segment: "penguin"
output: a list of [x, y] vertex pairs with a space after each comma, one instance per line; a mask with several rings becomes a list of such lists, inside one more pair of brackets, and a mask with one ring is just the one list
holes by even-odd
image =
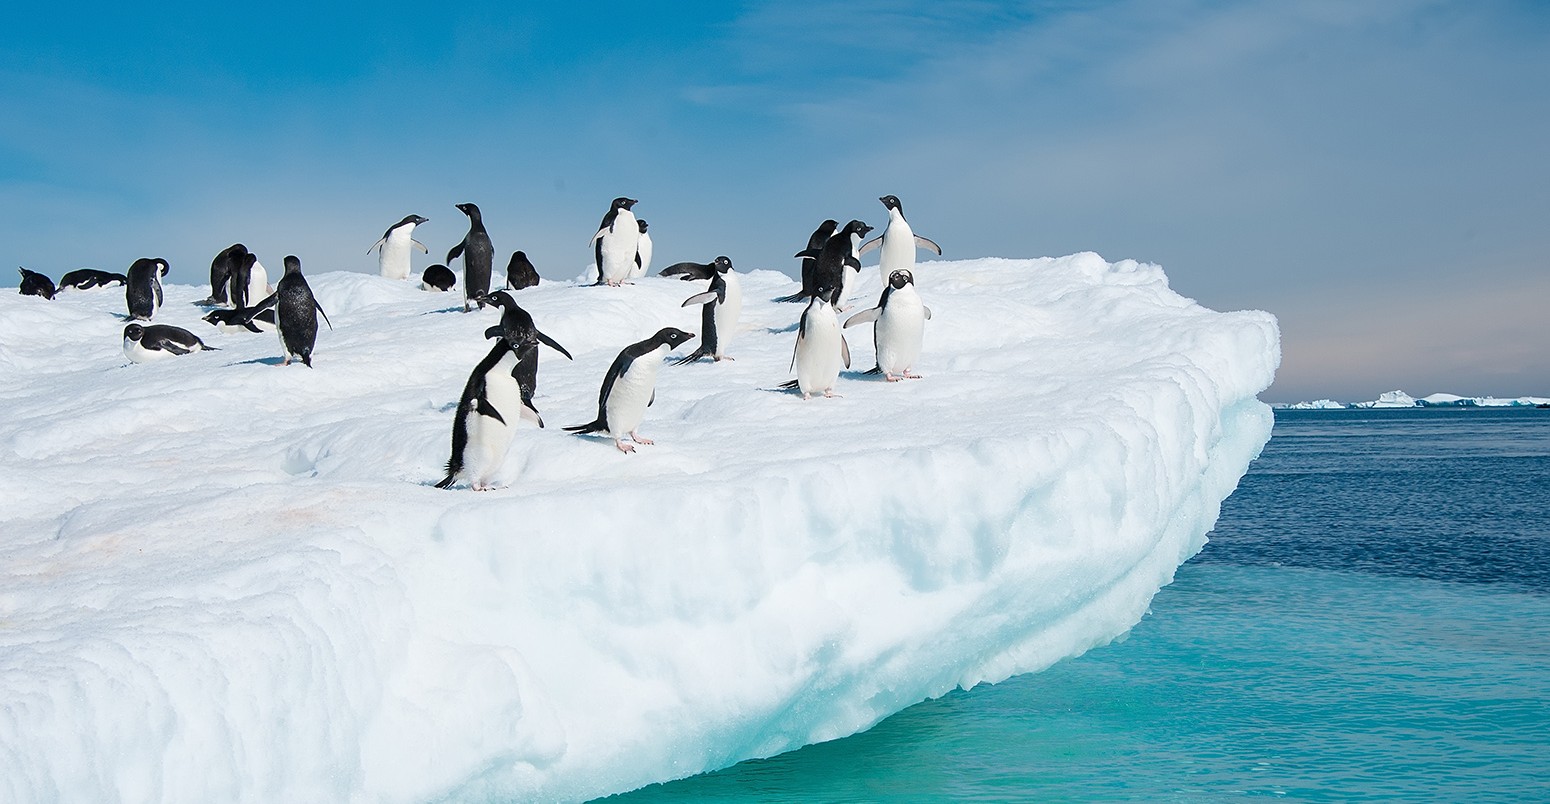
[[709, 278], [710, 282], [709, 290], [695, 295], [684, 301], [681, 306], [702, 305], [702, 330], [700, 336], [700, 345], [693, 353], [676, 359], [674, 364], [682, 365], [697, 361], [703, 357], [710, 357], [715, 361], [735, 359], [724, 353], [727, 343], [736, 331], [742, 305], [742, 295], [740, 280], [727, 256], [719, 256], [712, 264], [679, 263], [662, 270], [661, 276], [679, 275], [685, 281]]
[[275, 311], [269, 308], [250, 317], [247, 309], [215, 309], [203, 316], [203, 320], [226, 332], [261, 332], [271, 330], [275, 327]]
[[412, 238], [413, 229], [417, 226], [426, 223], [428, 219], [412, 213], [386, 229], [383, 235], [372, 247], [368, 248], [367, 255], [373, 250], [379, 251], [379, 269], [381, 276], [391, 279], [407, 279], [410, 273], [412, 249], [417, 248], [423, 253], [428, 253], [428, 249], [422, 244]]
[[165, 275], [167, 267], [166, 261], [159, 258], [141, 258], [134, 261], [127, 272], [126, 301], [130, 320], [150, 320], [163, 303], [161, 277]]
[[47, 300], [52, 300], [58, 291], [49, 276], [20, 267], [18, 268], [21, 278], [19, 289], [20, 295], [30, 295], [39, 296]]
[[635, 265], [630, 274], [630, 278], [639, 278], [645, 275], [649, 269], [653, 254], [653, 244], [648, 232], [648, 222], [642, 219], [637, 220], [640, 235], [637, 244], [637, 251], [635, 259]]
[[901, 201], [893, 194], [878, 198], [889, 212], [889, 222], [883, 233], [861, 247], [859, 254], [863, 255], [881, 245], [879, 268], [884, 284], [890, 283], [894, 271], [903, 270], [912, 273], [915, 263], [915, 252], [917, 248], [927, 249], [941, 257], [941, 248], [931, 240], [914, 234], [903, 213]]
[[639, 436], [636, 431], [644, 416], [646, 408], [654, 402], [656, 377], [664, 355], [695, 336], [691, 333], [669, 327], [660, 330], [653, 336], [623, 349], [615, 359], [605, 375], [600, 391], [598, 417], [591, 423], [563, 428], [578, 434], [606, 432], [614, 439], [615, 446], [622, 452], [631, 453], [635, 451], [634, 445], [623, 442], [625, 434], [636, 444], [653, 444], [652, 440]]
[[141, 363], [187, 354], [196, 351], [218, 349], [207, 345], [192, 333], [179, 327], [168, 325], [144, 325], [137, 323], [129, 323], [124, 330], [123, 348], [126, 355], [132, 362]]
[[839, 292], [834, 286], [821, 286], [810, 301], [801, 318], [791, 366], [798, 378], [783, 384], [781, 388], [797, 388], [802, 394], [804, 401], [810, 399], [812, 394], [821, 392], [826, 398], [834, 396], [833, 389], [841, 369], [851, 367], [850, 353], [837, 317], [833, 300]]
[[228, 299], [235, 310], [245, 310], [249, 305], [250, 301], [268, 296], [267, 273], [258, 262], [256, 256], [244, 248], [240, 253], [233, 254], [230, 271], [228, 275]]
[[887, 382], [896, 382], [903, 378], [920, 378], [921, 375], [911, 373], [911, 368], [920, 355], [923, 338], [924, 322], [932, 317], [931, 310], [922, 303], [915, 288], [912, 272], [901, 268], [891, 273], [877, 306], [851, 316], [844, 324], [845, 328], [874, 321], [874, 342], [877, 365], [866, 373], [872, 374], [883, 373]]
[[230, 274], [242, 255], [247, 253], [246, 247], [238, 242], [222, 250], [212, 260], [210, 272], [211, 296], [201, 303], [209, 305], [227, 305]]
[[249, 310], [249, 321], [270, 306], [275, 308], [276, 329], [282, 345], [283, 365], [288, 365], [295, 358], [310, 368], [317, 332], [317, 314], [321, 313], [331, 330], [331, 322], [315, 298], [301, 271], [299, 258], [287, 255], [284, 259], [284, 273], [278, 283], [276, 291]]
[[441, 264], [434, 264], [426, 268], [422, 276], [421, 290], [432, 291], [450, 291], [456, 284], [456, 274], [445, 265]]
[[60, 280], [58, 290], [69, 288], [84, 290], [100, 287], [105, 287], [115, 282], [121, 285], [127, 284], [127, 277], [123, 274], [115, 273], [93, 269], [79, 269], [66, 273]]
[[247, 295], [247, 299], [260, 299], [266, 297], [273, 290], [267, 280], [268, 276], [266, 268], [257, 259], [256, 255], [251, 255], [251, 263], [248, 267], [249, 279]]
[[446, 466], [446, 477], [436, 484], [437, 488], [448, 489], [458, 482], [467, 482], [476, 492], [491, 489], [493, 480], [503, 465], [518, 418], [525, 418], [543, 427], [542, 419], [526, 402], [516, 374], [520, 361], [535, 354], [538, 341], [533, 329], [511, 331], [496, 340], [490, 351], [473, 369], [462, 393], [453, 424], [451, 454]]
[[816, 257], [813, 273], [814, 288], [830, 288], [835, 310], [841, 310], [847, 293], [855, 277], [859, 275], [860, 265], [858, 254], [860, 241], [873, 228], [858, 220], [852, 220], [829, 237], [817, 252], [810, 249], [794, 255], [801, 258]]
[[635, 265], [640, 237], [640, 230], [632, 210], [638, 200], [625, 197], [613, 199], [609, 212], [604, 215], [599, 228], [592, 238], [598, 275], [597, 284], [619, 286], [629, 277]]
[[492, 243], [483, 223], [480, 209], [473, 203], [456, 204], [457, 208], [469, 217], [470, 227], [463, 241], [449, 251], [446, 260], [448, 265], [461, 254], [463, 259], [464, 277], [465, 313], [473, 309], [470, 304], [477, 303], [481, 309], [484, 303], [483, 299], [489, 292], [494, 252]]
[[816, 255], [838, 227], [837, 221], [828, 218], [811, 234], [805, 254], [811, 252], [814, 256], [802, 257], [801, 274], [800, 273], [802, 288], [800, 292], [775, 299], [776, 302], [794, 302], [809, 298], [815, 293], [817, 286], [815, 272], [817, 261]]
[[[512, 349], [521, 353], [520, 344], [530, 331], [536, 341], [552, 348], [564, 355], [568, 359], [573, 360], [572, 356], [563, 346], [537, 329], [530, 314], [519, 306], [509, 293], [503, 290], [488, 295], [487, 302], [503, 309], [502, 319], [499, 325], [488, 328], [485, 332], [485, 338], [506, 338]], [[522, 389], [522, 402], [537, 415], [536, 407], [533, 403], [533, 398], [536, 393], [538, 354], [536, 348], [520, 356], [513, 373]]]
[[508, 264], [506, 285], [509, 289], [518, 290], [538, 285], [540, 278], [535, 267], [523, 250], [518, 250], [513, 253]]

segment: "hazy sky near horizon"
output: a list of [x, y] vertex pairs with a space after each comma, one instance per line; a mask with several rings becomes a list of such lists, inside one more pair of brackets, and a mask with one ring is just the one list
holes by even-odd
[[217, 8], [206, 4], [18, 6], [0, 33], [0, 244], [4, 260], [55, 276], [82, 265], [121, 271], [137, 256], [166, 256], [176, 282], [205, 282], [213, 253], [241, 240], [276, 272], [283, 254], [299, 254], [308, 270], [376, 270], [367, 249], [387, 225], [412, 212], [432, 219], [416, 233], [438, 262], [467, 229], [456, 202], [481, 205], [502, 266], [513, 249], [524, 248], [547, 278], [574, 278], [590, 261], [586, 243], [612, 196], [631, 195], [652, 227], [659, 264], [729, 254], [740, 268], [796, 269], [792, 255], [823, 217], [886, 222], [879, 194], [899, 194], [915, 230], [941, 243], [946, 258], [1055, 256], [1087, 250], [1164, 265], [1174, 289], [1215, 309], [1265, 308], [1281, 320], [1284, 363], [1267, 400], [1370, 399], [1385, 390], [1550, 396], [1550, 9], [1545, 2], [1115, 0], [1111, 2], [598, 3], [542, 10], [505, 3], [310, 5], [282, 1]]

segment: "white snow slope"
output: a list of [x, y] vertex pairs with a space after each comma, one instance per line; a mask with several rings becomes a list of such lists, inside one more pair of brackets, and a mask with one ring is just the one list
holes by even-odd
[[[669, 324], [697, 332], [699, 310], [678, 305], [704, 284], [652, 277], [619, 289], [550, 282], [515, 294], [543, 330], [573, 351], [575, 363], [544, 350], [537, 403], [549, 427], [520, 426], [499, 491], [438, 490], [456, 402], [495, 313], [461, 314], [459, 297], [364, 273], [318, 272], [308, 278], [336, 328], [320, 332], [314, 367], [279, 367], [275, 335], [223, 334], [197, 319], [205, 287], [173, 286], [156, 322], [182, 324], [222, 350], [133, 366], [121, 355], [122, 291], [68, 292], [55, 301], [0, 294], [0, 762], [0, 801], [359, 801], [587, 799], [852, 734], [909, 705], [954, 689], [1040, 669], [1124, 634], [1185, 559], [1200, 549], [1224, 499], [1270, 435], [1271, 411], [1257, 400], [1279, 362], [1277, 325], [1268, 313], [1215, 313], [1171, 292], [1161, 268], [1081, 254], [1065, 258], [922, 263], [919, 290], [932, 310], [919, 379], [893, 385], [847, 371], [832, 400], [768, 390], [786, 378], [800, 305], [768, 302], [795, 286], [775, 271], [747, 274], [744, 329], [728, 349], [737, 361], [664, 368], [641, 434], [658, 439], [632, 456], [558, 428], [594, 418], [600, 377], [620, 348]], [[858, 371], [872, 366], [870, 326], [848, 330]], [[864, 271], [862, 303], [876, 303], [876, 272]]]

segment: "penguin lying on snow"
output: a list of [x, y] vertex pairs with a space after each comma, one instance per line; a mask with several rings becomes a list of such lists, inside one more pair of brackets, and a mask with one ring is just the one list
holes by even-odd
[[573, 361], [571, 354], [557, 342], [537, 329], [530, 314], [521, 308], [510, 294], [503, 290], [490, 294], [486, 298], [488, 303], [503, 309], [501, 323], [485, 330], [485, 338], [504, 338], [513, 351], [519, 353], [519, 358], [513, 373], [521, 388], [523, 403], [538, 416], [533, 400], [536, 391], [538, 356], [537, 349], [524, 351], [521, 346], [531, 334], [536, 341], [556, 350]]
[[910, 369], [919, 357], [923, 340], [924, 322], [932, 317], [930, 309], [923, 304], [915, 290], [913, 276], [909, 270], [893, 270], [876, 307], [858, 313], [845, 321], [844, 328], [874, 321], [874, 342], [877, 365], [868, 374], [883, 373], [887, 382], [895, 382], [902, 378], [920, 378], [919, 374], [911, 374]]
[[724, 353], [725, 345], [736, 331], [742, 304], [740, 280], [727, 256], [719, 256], [710, 265], [686, 262], [676, 264], [663, 269], [660, 276], [678, 275], [683, 280], [710, 279], [709, 291], [689, 297], [681, 306], [702, 305], [702, 326], [700, 345], [693, 353], [675, 360], [675, 364], [681, 365], [697, 361], [703, 357], [710, 357], [717, 361], [734, 359]]
[[100, 287], [105, 287], [114, 283], [121, 285], [126, 285], [128, 280], [124, 274], [115, 273], [93, 269], [78, 269], [67, 273], [61, 278], [58, 290], [69, 288], [84, 290]]
[[539, 338], [528, 317], [528, 326], [504, 331], [487, 354], [473, 369], [462, 393], [453, 425], [451, 455], [446, 466], [447, 476], [435, 486], [446, 490], [458, 482], [466, 482], [475, 490], [487, 490], [502, 466], [519, 418], [525, 418], [543, 427], [541, 417], [524, 399], [524, 392], [516, 377], [520, 362], [535, 355]]
[[444, 264], [434, 264], [426, 268], [422, 276], [421, 290], [432, 291], [449, 291], [456, 285], [456, 275]]
[[581, 434], [607, 432], [614, 440], [616, 448], [625, 453], [635, 452], [635, 447], [622, 441], [626, 434], [636, 443], [650, 445], [652, 441], [638, 435], [636, 430], [643, 419], [646, 408], [654, 402], [656, 378], [664, 355], [695, 336], [691, 333], [669, 327], [660, 330], [650, 338], [631, 345], [622, 350], [606, 373], [600, 390], [598, 417], [591, 423], [564, 428], [570, 432]]
[[50, 278], [43, 274], [19, 267], [21, 279], [19, 290], [20, 295], [28, 295], [39, 296], [48, 300], [52, 300], [57, 292], [54, 283]]
[[782, 389], [798, 388], [806, 401], [812, 394], [821, 392], [826, 398], [835, 396], [833, 389], [841, 369], [850, 367], [851, 361], [847, 344], [840, 327], [833, 302], [839, 291], [830, 286], [823, 286], [811, 299], [801, 318], [791, 366], [798, 379], [781, 384]]
[[214, 309], [201, 318], [222, 331], [233, 332], [247, 331], [256, 333], [274, 329], [276, 325], [275, 311], [272, 309], [264, 310], [250, 317], [248, 309]]
[[187, 354], [195, 351], [216, 349], [205, 344], [196, 336], [184, 329], [169, 325], [144, 325], [137, 323], [130, 323], [125, 327], [123, 345], [126, 356], [137, 364]]
[[508, 264], [506, 286], [511, 289], [518, 290], [538, 285], [540, 281], [536, 268], [523, 250], [517, 250], [512, 255]]

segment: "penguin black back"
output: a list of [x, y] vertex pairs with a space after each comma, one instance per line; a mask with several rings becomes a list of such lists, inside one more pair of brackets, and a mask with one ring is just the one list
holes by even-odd
[[449, 251], [445, 262], [449, 264], [460, 255], [463, 259], [464, 273], [465, 312], [469, 311], [473, 302], [483, 307], [485, 297], [489, 292], [494, 250], [491, 240], [482, 221], [482, 214], [478, 206], [472, 203], [463, 203], [455, 206], [469, 217], [470, 227], [463, 241]]
[[126, 301], [129, 317], [136, 320], [150, 320], [163, 302], [163, 295], [160, 280], [167, 266], [166, 261], [159, 258], [141, 258], [134, 261], [127, 272]]
[[506, 284], [508, 288], [515, 290], [525, 289], [539, 284], [540, 278], [535, 267], [523, 250], [517, 250], [512, 255], [508, 263]]
[[21, 279], [19, 290], [20, 295], [31, 295], [38, 296], [52, 301], [57, 291], [52, 279], [43, 274], [19, 267]]
[[78, 269], [67, 273], [61, 278], [58, 289], [73, 288], [83, 290], [106, 286], [115, 282], [121, 285], [127, 284], [127, 276], [120, 274], [93, 269]]
[[503, 338], [516, 354], [518, 359], [513, 375], [520, 386], [523, 402], [536, 413], [532, 400], [536, 391], [538, 359], [537, 349], [524, 349], [523, 345], [529, 343], [541, 343], [554, 349], [569, 359], [573, 359], [570, 353], [560, 344], [537, 329], [531, 315], [519, 306], [511, 295], [505, 291], [497, 291], [487, 297], [488, 303], [503, 308], [502, 318], [499, 325], [488, 328], [485, 333], [487, 338]]
[[205, 303], [214, 304], [226, 304], [228, 300], [228, 291], [230, 276], [235, 263], [241, 255], [248, 251], [242, 243], [236, 243], [217, 253], [212, 260], [210, 272], [211, 294]]
[[270, 306], [276, 309], [276, 327], [284, 348], [286, 365], [294, 357], [310, 368], [317, 332], [317, 314], [321, 313], [331, 329], [331, 322], [313, 294], [301, 271], [300, 259], [290, 254], [284, 258], [284, 273], [275, 287], [277, 291], [249, 310], [248, 321]]

